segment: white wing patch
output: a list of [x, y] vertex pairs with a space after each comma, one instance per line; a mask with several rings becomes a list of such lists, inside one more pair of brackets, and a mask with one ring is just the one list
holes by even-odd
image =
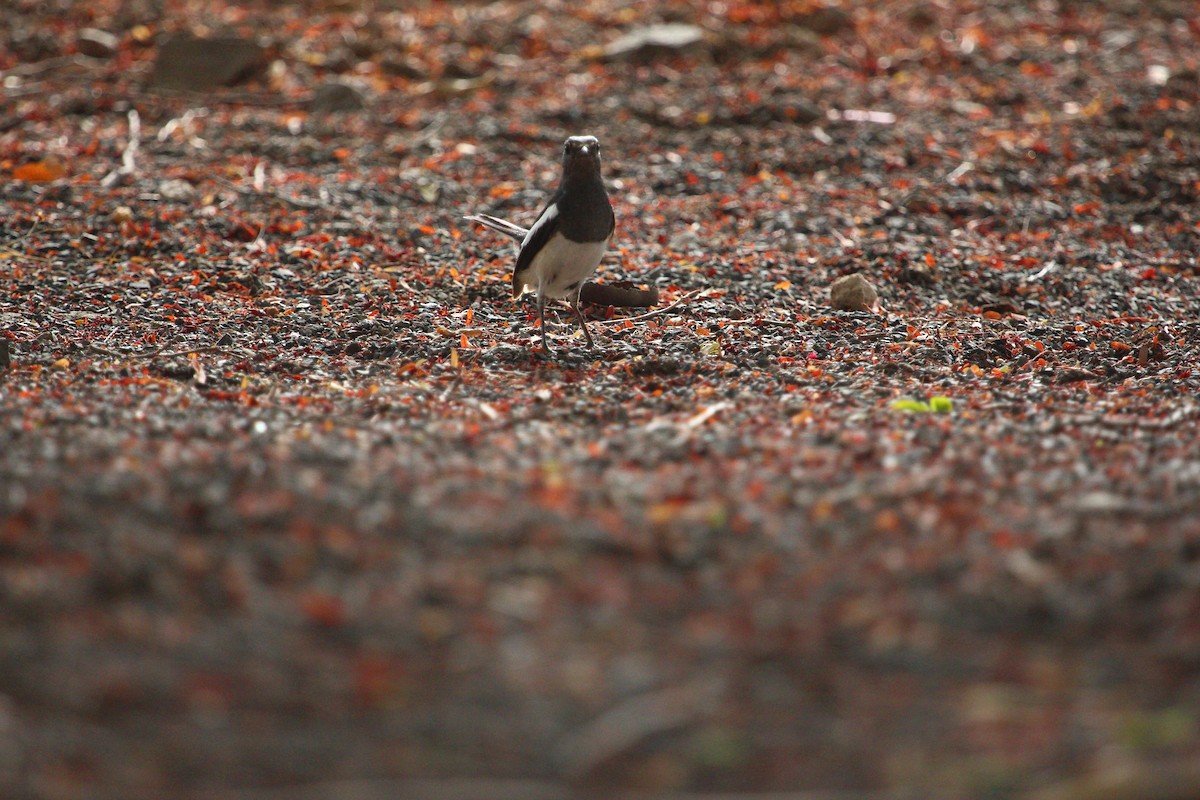
[[522, 242], [522, 247], [528, 244], [535, 236], [538, 231], [543, 227], [550, 224], [557, 218], [559, 213], [557, 204], [552, 204], [547, 207], [545, 211], [538, 219], [528, 232]]

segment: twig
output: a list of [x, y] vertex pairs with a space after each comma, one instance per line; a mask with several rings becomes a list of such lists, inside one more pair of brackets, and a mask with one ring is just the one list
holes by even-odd
[[120, 166], [112, 171], [101, 180], [101, 185], [106, 188], [110, 187], [118, 181], [121, 177], [134, 174], [136, 170], [136, 158], [140, 145], [140, 136], [141, 132], [140, 115], [136, 109], [131, 109], [128, 113], [129, 138], [122, 154]]
[[211, 345], [202, 347], [185, 349], [165, 352], [161, 351], [149, 354], [144, 357], [149, 358], [171, 358], [193, 354], [212, 353], [217, 353], [229, 355], [236, 355], [226, 348], [216, 345]]
[[681, 296], [671, 303], [661, 308], [632, 317], [624, 317], [594, 321], [594, 324], [598, 324], [602, 325], [606, 324], [630, 322], [637, 321], [665, 313], [677, 307], [681, 304], [690, 299], [705, 292], [710, 291], [709, 289], [698, 289]]
[[562, 736], [558, 754], [564, 772], [571, 777], [583, 777], [601, 765], [632, 749], [639, 743], [653, 736], [684, 728], [701, 719], [717, 705], [724, 691], [723, 683], [719, 678], [700, 677], [686, 683], [644, 693], [624, 700], [579, 728]]
[[137, 97], [150, 99], [175, 97], [188, 99], [202, 97], [207, 104], [238, 104], [250, 106], [270, 108], [307, 105], [312, 102], [313, 93], [291, 97], [287, 97], [271, 93], [229, 91], [190, 89], [179, 89], [167, 87], [153, 87], [147, 90], [134, 93]]
[[1056, 355], [1046, 351], [1041, 351], [1029, 357], [1016, 366], [1009, 372], [1009, 376], [1014, 376], [1039, 359], [1045, 360], [1048, 365], [1057, 360]]
[[91, 351], [96, 353], [114, 358], [125, 359], [134, 358], [134, 357], [111, 350], [92, 343], [88, 343], [87, 348]]
[[219, 176], [213, 176], [217, 182], [244, 196], [265, 196], [279, 201], [287, 205], [300, 210], [307, 210], [326, 209], [330, 207], [321, 201], [312, 199], [291, 197], [271, 188], [265, 188], [261, 191], [243, 188]]
[[1165, 417], [1151, 418], [1145, 418], [1132, 415], [1110, 414], [1075, 415], [1070, 418], [1070, 422], [1077, 425], [1092, 424], [1113, 428], [1132, 428], [1155, 431], [1167, 430], [1190, 420], [1200, 414], [1200, 408], [1185, 408], [1172, 412]]
[[974, 169], [974, 164], [969, 161], [964, 161], [944, 177], [945, 182], [952, 184], [968, 172]]
[[434, 119], [424, 128], [416, 133], [407, 144], [410, 147], [425, 143], [435, 137], [438, 132], [448, 120], [449, 115], [443, 112], [436, 115]]
[[[572, 784], [532, 779], [446, 778], [441, 779], [367, 778], [368, 779], [316, 781], [282, 787], [242, 787], [214, 792], [201, 792], [192, 796], [196, 800], [313, 800], [335, 797], [345, 800], [393, 800], [399, 796], [410, 800], [476, 800], [481, 797], [490, 800], [576, 800], [582, 796]], [[771, 792], [675, 792], [652, 795], [659, 800], [897, 800], [903, 795], [887, 790], [800, 790]], [[649, 796], [621, 793], [620, 797]]]
[[147, 360], [173, 358], [192, 354], [211, 353], [219, 353], [227, 355], [236, 355], [226, 348], [216, 345], [205, 346], [171, 351], [167, 351], [163, 348], [141, 353], [123, 353], [105, 348], [93, 343], [88, 343], [87, 348], [94, 352], [114, 358], [129, 360]]
[[855, 246], [855, 241], [847, 237], [835, 228], [830, 230], [843, 248], [850, 248]]
[[450, 396], [462, 383], [464, 374], [461, 368], [456, 373], [454, 377], [440, 394], [439, 401], [444, 402], [448, 400]]
[[700, 427], [712, 417], [729, 407], [731, 404], [727, 402], [719, 402], [706, 408], [689, 419], [684, 424], [684, 428], [690, 430]]
[[5, 71], [7, 76], [17, 76], [27, 78], [41, 75], [69, 65], [92, 66], [83, 61], [76, 55], [53, 57], [32, 63], [18, 65]]

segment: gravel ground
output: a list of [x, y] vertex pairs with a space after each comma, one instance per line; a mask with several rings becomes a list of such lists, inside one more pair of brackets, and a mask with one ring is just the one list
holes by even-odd
[[[1200, 238], [1200, 29], [1192, 3], [930, 4], [894, 1], [822, 9], [812, 4], [589, 4], [585, 12], [531, 2], [388, 4], [59, 4], [17, 2], [0, 42], [0, 329], [11, 363], [0, 368], [0, 785], [11, 798], [548, 798], [625, 796], [811, 798], [1190, 798], [1200, 780], [1200, 332], [1196, 251]], [[619, 237], [597, 278], [657, 288], [654, 309], [588, 308], [596, 350], [586, 348], [567, 310], [548, 315], [553, 355], [540, 353], [534, 304], [508, 299], [512, 244], [461, 219], [479, 211], [529, 224], [555, 182], [561, 139], [577, 132], [600, 136]], [[204, 91], [165, 88], [156, 60], [171, 33], [200, 30], [262, 40], [261, 65]], [[832, 310], [828, 285], [858, 271], [880, 292], [879, 313]], [[627, 46], [618, 38], [664, 22], [698, 26], [694, 39]]]

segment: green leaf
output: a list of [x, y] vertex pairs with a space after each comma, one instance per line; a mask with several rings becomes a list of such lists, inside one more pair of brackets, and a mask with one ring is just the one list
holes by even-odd
[[932, 410], [929, 404], [909, 398], [899, 398], [891, 404], [892, 409], [910, 412], [928, 412]]
[[951, 413], [953, 410], [953, 403], [950, 398], [943, 396], [935, 396], [930, 398], [929, 406], [933, 412], [940, 413]]

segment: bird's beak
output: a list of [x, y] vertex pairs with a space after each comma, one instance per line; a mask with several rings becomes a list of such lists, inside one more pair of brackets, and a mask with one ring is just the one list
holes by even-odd
[[582, 145], [580, 148], [580, 155], [586, 156], [590, 154], [589, 145]]

